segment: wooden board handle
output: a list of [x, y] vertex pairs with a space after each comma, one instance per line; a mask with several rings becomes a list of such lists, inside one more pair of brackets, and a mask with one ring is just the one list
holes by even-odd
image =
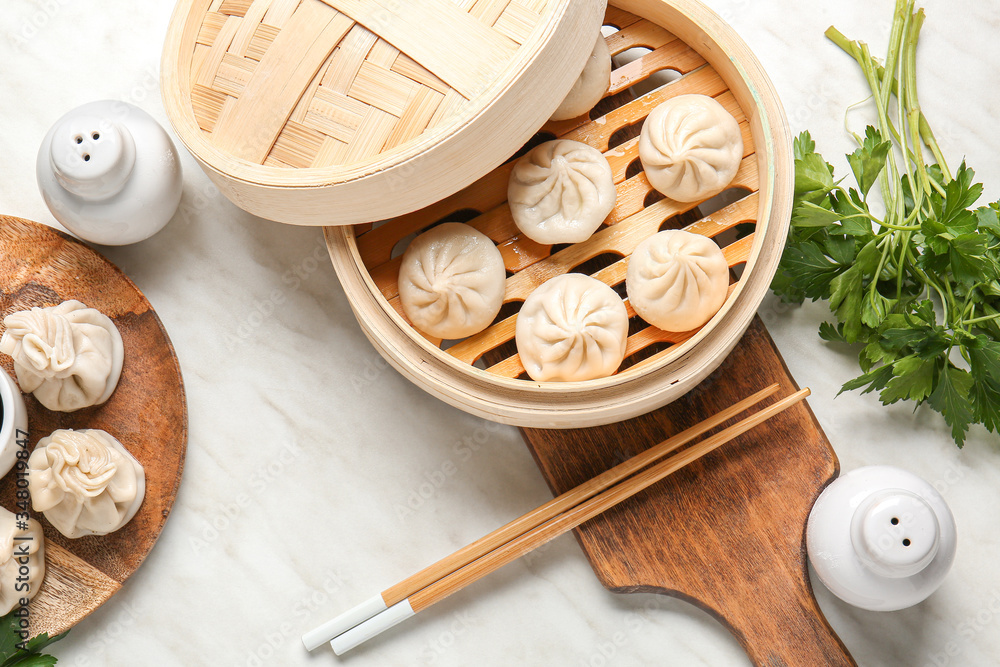
[[755, 665], [762, 667], [845, 667], [857, 665], [848, 650], [830, 626], [815, 600], [811, 590], [792, 585], [793, 581], [789, 579], [787, 588], [756, 591], [742, 599], [734, 596], [728, 600], [738, 604], [725, 611], [720, 617], [733, 633]]

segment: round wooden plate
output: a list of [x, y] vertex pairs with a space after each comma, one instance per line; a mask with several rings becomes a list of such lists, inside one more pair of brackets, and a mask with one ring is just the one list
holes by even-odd
[[[179, 364], [164, 327], [142, 292], [115, 266], [83, 243], [48, 227], [22, 219], [0, 216], [0, 336], [4, 330], [1, 319], [12, 312], [36, 306], [50, 306], [73, 298], [110, 316], [122, 335], [125, 351], [124, 367], [116, 390], [106, 404], [70, 413], [50, 412], [29, 394], [25, 396], [29, 417], [30, 445], [33, 449], [39, 439], [60, 428], [101, 428], [119, 439], [144, 467], [146, 478], [145, 498], [137, 514], [126, 526], [111, 535], [66, 539], [38, 513], [31, 513], [43, 526], [46, 539], [46, 572], [42, 587], [30, 604], [32, 636], [45, 631], [52, 635], [67, 630], [110, 598], [145, 559], [161, 532], [174, 501], [182, 473], [187, 441], [187, 408]], [[11, 473], [0, 481], [0, 504], [9, 509], [14, 507], [14, 479]], [[7, 355], [0, 355], [0, 364], [13, 376], [13, 362]]]

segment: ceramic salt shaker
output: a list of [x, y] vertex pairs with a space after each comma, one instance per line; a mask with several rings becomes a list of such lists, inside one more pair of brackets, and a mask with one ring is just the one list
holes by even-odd
[[4, 369], [0, 368], [0, 476], [5, 475], [15, 464], [18, 451], [27, 435], [28, 423], [26, 406], [20, 391], [13, 379], [8, 375]]
[[162, 127], [146, 112], [128, 103], [108, 100], [89, 103], [70, 111], [56, 122], [42, 142], [36, 164], [37, 180], [44, 200], [55, 218], [71, 232], [85, 240], [104, 245], [124, 245], [144, 240], [162, 229], [173, 216], [180, 203], [182, 188], [182, 172], [176, 148]]
[[921, 602], [937, 589], [952, 565], [956, 548], [956, 528], [952, 513], [938, 491], [921, 478], [905, 470], [888, 466], [872, 466], [854, 470], [837, 479], [824, 490], [812, 508], [807, 525], [807, 548], [810, 560], [821, 581], [836, 595], [845, 601], [860, 608], [877, 611], [899, 610]]

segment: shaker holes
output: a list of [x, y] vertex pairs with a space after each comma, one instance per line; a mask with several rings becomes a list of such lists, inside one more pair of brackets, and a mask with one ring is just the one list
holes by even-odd
[[83, 140], [83, 137], [78, 135], [78, 136], [75, 137], [75, 142], [78, 144], [82, 144]]
[[904, 547], [906, 547], [910, 546], [911, 542], [908, 538], [904, 539], [903, 539], [902, 543]]
[[894, 525], [898, 525], [899, 521], [900, 520], [896, 517], [893, 517], [891, 520], [891, 524]]
[[89, 161], [91, 157], [89, 154], [84, 154], [83, 157], [84, 161], [90, 162]]
[[92, 139], [95, 141], [99, 140], [100, 138], [100, 134], [96, 132], [95, 131], [92, 135]]

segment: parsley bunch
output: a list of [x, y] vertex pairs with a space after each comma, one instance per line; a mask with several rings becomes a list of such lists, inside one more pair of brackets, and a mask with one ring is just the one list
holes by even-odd
[[[864, 388], [864, 393], [878, 391], [883, 405], [905, 400], [926, 403], [943, 415], [959, 448], [963, 446], [969, 424], [979, 423], [995, 434], [1000, 426], [1000, 202], [973, 209], [983, 190], [964, 161], [953, 177], [918, 103], [915, 68], [917, 40], [924, 20], [923, 9], [914, 11], [914, 0], [897, 0], [888, 53], [884, 63], [872, 57], [866, 43], [848, 40], [832, 26], [825, 34], [858, 62], [872, 92], [878, 118], [877, 126], [868, 126], [864, 137], [853, 135], [859, 147], [847, 157], [857, 187], [844, 188], [834, 177], [834, 168], [818, 154], [808, 131], [795, 140], [795, 204], [788, 243], [772, 288], [785, 302], [826, 299], [838, 322], [819, 327], [823, 340], [863, 344], [858, 360], [863, 374], [845, 384], [842, 391]], [[885, 215], [877, 217], [869, 201], [873, 190], [882, 201]], [[925, 146], [937, 163], [925, 164]]]

